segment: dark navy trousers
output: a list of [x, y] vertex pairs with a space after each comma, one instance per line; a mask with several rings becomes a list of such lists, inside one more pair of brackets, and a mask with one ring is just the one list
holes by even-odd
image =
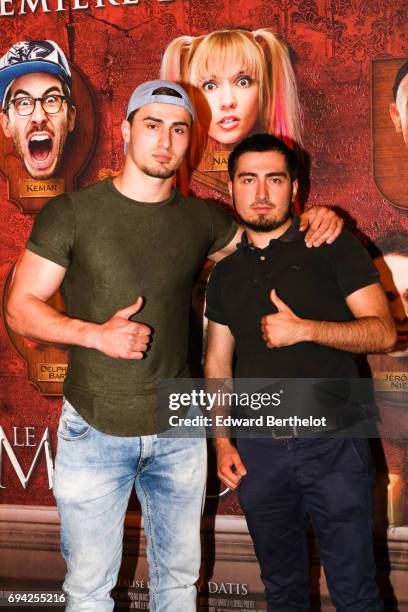
[[239, 486], [239, 496], [261, 569], [261, 577], [265, 586], [269, 612], [305, 612], [310, 610], [309, 577], [309, 557], [307, 537], [307, 525], [310, 518], [318, 541], [320, 556], [324, 569], [331, 599], [338, 612], [379, 612], [383, 609], [375, 579], [376, 571], [373, 553], [372, 526], [372, 497], [374, 474], [367, 439], [327, 437], [282, 439], [264, 438], [238, 439], [237, 446], [248, 472]]

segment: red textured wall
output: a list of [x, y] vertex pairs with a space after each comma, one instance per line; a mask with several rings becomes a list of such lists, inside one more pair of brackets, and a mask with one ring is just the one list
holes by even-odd
[[[311, 157], [311, 192], [308, 204], [335, 205], [348, 212], [360, 231], [371, 239], [393, 228], [408, 229], [408, 213], [392, 206], [380, 196], [373, 179], [371, 168], [371, 60], [375, 58], [408, 56], [408, 5], [406, 0], [356, 0], [352, 2], [321, 0], [235, 0], [214, 2], [206, 0], [175, 0], [168, 2], [140, 0], [140, 4], [102, 9], [80, 10], [0, 18], [0, 51], [1, 55], [17, 40], [43, 37], [55, 40], [86, 75], [95, 94], [98, 115], [99, 133], [94, 156], [78, 184], [83, 185], [97, 181], [99, 169], [108, 168], [119, 169], [123, 160], [120, 125], [130, 92], [141, 81], [157, 77], [163, 50], [174, 37], [183, 34], [201, 34], [224, 28], [272, 28], [288, 42], [293, 52], [305, 120], [305, 147]], [[54, 451], [60, 400], [43, 397], [26, 381], [25, 367], [10, 344], [2, 326], [0, 330], [0, 421], [9, 439], [13, 439], [13, 427], [34, 426], [37, 443], [48, 425], [51, 429]], [[6, 180], [0, 179], [0, 285], [4, 284], [7, 273], [23, 248], [32, 224], [32, 218], [7, 200]], [[44, 458], [40, 462], [27, 489], [23, 490], [3, 451], [0, 503], [54, 504], [48, 489]], [[35, 447], [12, 447], [26, 472], [36, 451]], [[220, 198], [218, 194], [194, 182], [192, 187], [198, 194]], [[236, 511], [235, 497], [223, 498], [221, 511]], [[13, 6], [17, 11], [20, 3], [16, 0]]]

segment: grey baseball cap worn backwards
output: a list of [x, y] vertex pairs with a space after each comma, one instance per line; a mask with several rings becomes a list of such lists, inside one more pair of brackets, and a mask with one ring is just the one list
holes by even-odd
[[53, 74], [65, 81], [71, 91], [72, 79], [67, 59], [63, 52], [57, 44], [50, 40], [37, 40], [33, 41], [21, 41], [14, 44], [0, 60], [0, 99], [2, 106], [12, 83], [17, 78], [30, 73], [46, 73]]
[[[174, 82], [165, 80], [153, 80], [142, 83], [133, 91], [128, 104], [126, 118], [134, 111], [139, 109], [145, 105], [154, 103], [169, 104], [180, 106], [186, 109], [191, 116], [193, 121], [195, 120], [195, 112], [191, 101], [185, 90], [178, 84]], [[177, 92], [178, 96], [162, 94], [162, 93], [157, 94], [153, 92], [161, 88], [168, 88]]]

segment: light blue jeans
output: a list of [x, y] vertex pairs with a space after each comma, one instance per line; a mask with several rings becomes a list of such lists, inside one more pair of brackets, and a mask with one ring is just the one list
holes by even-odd
[[53, 485], [53, 492], [57, 502], [61, 523], [61, 550], [67, 564], [67, 572], [63, 587], [67, 597], [67, 612], [111, 612], [115, 606], [110, 593], [116, 583], [121, 562], [124, 521], [130, 494], [134, 485], [141, 505], [147, 542], [147, 555], [149, 567], [150, 610], [156, 612], [196, 612], [196, 586], [200, 564], [200, 522], [206, 479], [206, 440], [202, 438], [163, 438], [155, 435], [138, 437], [116, 437], [97, 431], [83, 419], [68, 401], [64, 400], [63, 408], [58, 430], [58, 444]]

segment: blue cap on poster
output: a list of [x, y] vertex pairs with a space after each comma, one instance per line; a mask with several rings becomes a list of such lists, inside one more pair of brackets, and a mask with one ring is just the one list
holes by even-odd
[[53, 74], [63, 79], [71, 90], [72, 82], [71, 74], [66, 56], [57, 44], [50, 40], [36, 40], [34, 41], [21, 41], [14, 44], [0, 60], [0, 100], [3, 106], [5, 98], [12, 83], [17, 77], [36, 72]]

